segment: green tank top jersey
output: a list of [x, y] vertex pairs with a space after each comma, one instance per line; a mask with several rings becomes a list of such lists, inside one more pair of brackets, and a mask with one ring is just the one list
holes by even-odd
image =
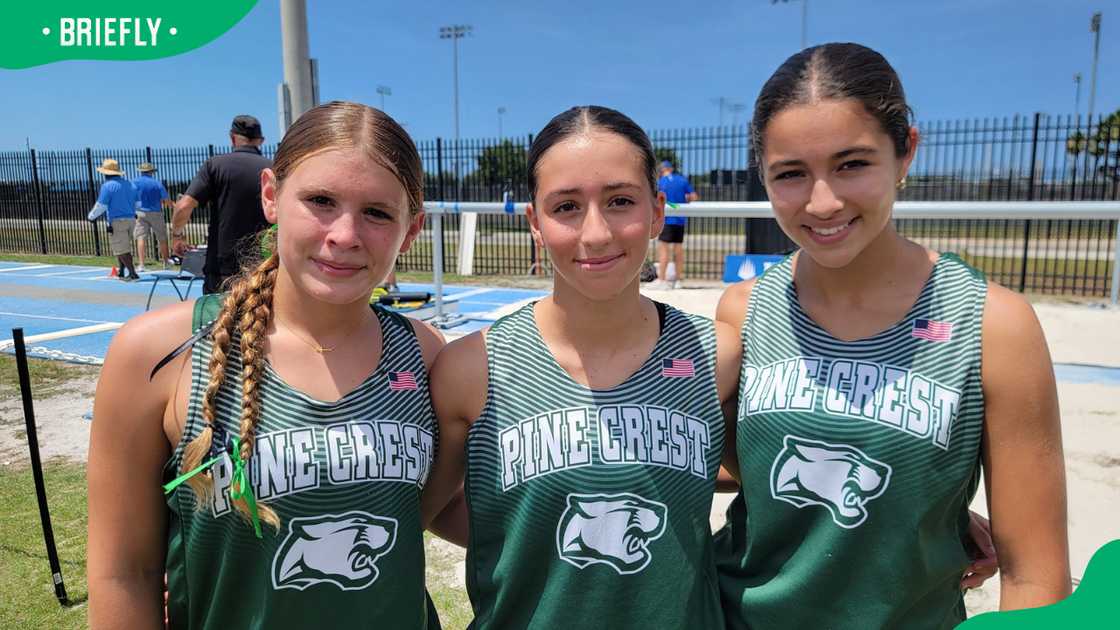
[[970, 560], [966, 548], [969, 504], [978, 485], [984, 405], [980, 377], [982, 313], [987, 289], [983, 276], [952, 254], [942, 254], [911, 310], [896, 324], [872, 337], [848, 342], [831, 337], [801, 309], [792, 277], [792, 256], [763, 273], [753, 289], [742, 332], [744, 348], [737, 430], [737, 446], [745, 502], [733, 502], [729, 514], [734, 522], [717, 536], [721, 592], [730, 628], [953, 628], [966, 615], [958, 582]]
[[659, 338], [646, 362], [622, 384], [607, 390], [591, 390], [573, 380], [552, 355], [538, 330], [532, 304], [494, 323], [487, 336], [489, 387], [484, 410], [468, 432], [466, 489], [470, 518], [470, 540], [467, 559], [467, 588], [475, 612], [474, 628], [518, 629], [523, 628], [612, 628], [723, 628], [711, 543], [709, 513], [725, 435], [715, 377], [715, 340], [713, 322], [658, 304], [663, 321]]
[[[170, 511], [167, 559], [170, 628], [424, 628], [439, 622], [429, 618], [424, 583], [424, 552], [419, 510], [421, 491], [430, 471], [438, 431], [428, 393], [428, 378], [415, 333], [405, 317], [374, 307], [385, 343], [377, 371], [335, 403], [316, 400], [288, 386], [269, 365], [261, 381], [261, 408], [253, 455], [247, 466], [256, 500], [267, 503], [280, 516], [279, 530], [262, 523], [262, 540], [230, 504], [231, 459], [225, 452], [211, 470], [215, 480], [214, 499], [196, 510], [196, 494], [184, 483], [167, 498]], [[184, 446], [202, 431], [201, 403], [209, 378], [210, 338], [206, 335], [193, 346], [191, 392], [183, 438], [164, 471], [168, 480], [179, 474]], [[217, 397], [217, 422], [232, 438], [238, 435], [241, 398], [239, 336], [235, 335], [229, 351], [226, 380]], [[215, 315], [219, 299], [204, 297], [195, 306], [195, 329]]]

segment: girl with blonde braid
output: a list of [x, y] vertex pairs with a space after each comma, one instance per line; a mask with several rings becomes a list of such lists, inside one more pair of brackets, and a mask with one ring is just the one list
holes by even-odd
[[262, 200], [266, 217], [280, 228], [269, 232], [272, 254], [234, 281], [228, 293], [154, 311], [129, 321], [113, 339], [97, 389], [89, 461], [89, 617], [91, 628], [156, 627], [163, 620], [163, 575], [168, 577], [167, 623], [171, 628], [332, 627], [380, 625], [416, 629], [430, 624], [425, 604], [423, 546], [419, 501], [435, 449], [435, 423], [428, 396], [427, 370], [443, 340], [427, 326], [368, 305], [369, 292], [386, 278], [400, 252], [407, 251], [423, 224], [421, 163], [414, 144], [400, 126], [382, 112], [354, 103], [333, 102], [310, 110], [293, 125], [279, 146], [273, 167], [262, 172]]

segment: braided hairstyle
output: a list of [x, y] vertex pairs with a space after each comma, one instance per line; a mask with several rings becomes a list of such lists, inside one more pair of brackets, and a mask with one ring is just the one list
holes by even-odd
[[[211, 332], [212, 348], [208, 368], [209, 378], [202, 401], [203, 430], [185, 447], [181, 469], [184, 473], [198, 467], [211, 451], [217, 417], [216, 399], [225, 381], [231, 343], [236, 328], [240, 333], [242, 402], [239, 423], [239, 456], [248, 463], [253, 455], [261, 404], [260, 385], [265, 366], [264, 342], [271, 317], [273, 292], [280, 261], [275, 242], [275, 229], [262, 232], [262, 250], [269, 252], [266, 259], [249, 262], [232, 282]], [[364, 151], [378, 164], [393, 173], [405, 190], [411, 216], [422, 210], [423, 177], [421, 160], [413, 141], [392, 118], [380, 111], [357, 103], [334, 101], [311, 109], [300, 117], [288, 130], [278, 148], [272, 167], [278, 186], [308, 157], [330, 150], [356, 148]], [[187, 482], [198, 497], [198, 510], [206, 505], [213, 494], [213, 476], [208, 472], [191, 477]], [[266, 505], [257, 503], [259, 519], [277, 529], [280, 524], [277, 513]], [[243, 498], [231, 502], [242, 517], [249, 521], [250, 508]]]

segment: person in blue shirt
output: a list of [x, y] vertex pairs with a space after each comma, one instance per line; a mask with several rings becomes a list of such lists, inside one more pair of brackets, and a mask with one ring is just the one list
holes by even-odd
[[[684, 267], [684, 254], [683, 241], [687, 217], [671, 216], [671, 205], [666, 211], [664, 227], [658, 238], [657, 247], [659, 288], [680, 288], [683, 279]], [[661, 163], [661, 175], [658, 181], [659, 192], [664, 193], [668, 204], [682, 204], [698, 200], [699, 196], [693, 189], [687, 177], [676, 172], [674, 164], [667, 160]], [[671, 248], [677, 277], [671, 282], [667, 275], [670, 249]]]
[[96, 170], [107, 177], [101, 186], [96, 203], [87, 216], [90, 221], [94, 221], [104, 213], [109, 224], [107, 230], [110, 236], [111, 253], [117, 257], [119, 265], [119, 278], [125, 282], [140, 279], [133, 264], [132, 249], [132, 237], [139, 200], [135, 187], [124, 175], [116, 159], [106, 158]]
[[134, 231], [137, 247], [138, 271], [143, 273], [146, 248], [145, 239], [149, 234], [157, 241], [160, 259], [166, 268], [169, 257], [168, 234], [163, 209], [173, 207], [168, 192], [162, 182], [153, 175], [157, 170], [156, 166], [148, 162], [139, 164], [140, 176], [131, 181], [136, 190], [139, 198], [139, 204]]

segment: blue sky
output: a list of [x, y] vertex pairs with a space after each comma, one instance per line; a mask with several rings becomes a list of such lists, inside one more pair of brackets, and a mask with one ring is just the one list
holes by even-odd
[[[723, 96], [751, 107], [764, 80], [800, 43], [801, 7], [798, 2], [774, 5], [768, 0], [718, 0], [694, 4], [661, 0], [535, 2], [531, 0], [417, 1], [308, 0], [310, 55], [319, 59], [321, 98], [355, 100], [378, 106], [377, 84], [392, 88], [385, 107], [417, 140], [453, 135], [451, 42], [437, 38], [440, 25], [472, 24], [474, 35], [460, 42], [461, 133], [464, 138], [497, 135], [499, 105], [507, 109], [502, 126], [507, 135], [535, 132], [553, 115], [572, 105], [594, 103], [620, 108], [649, 130], [714, 125], [720, 120], [715, 98]], [[1093, 11], [1104, 10], [1096, 111], [1120, 108], [1120, 7], [1104, 0], [1059, 2], [1035, 0], [809, 0], [808, 42], [855, 41], [878, 49], [897, 67], [918, 120], [1074, 112], [1074, 72], [1083, 73], [1081, 111], [1087, 110], [1092, 47], [1089, 23]], [[277, 140], [276, 86], [282, 77], [279, 0], [262, 0], [244, 20], [217, 41], [175, 58], [141, 62], [68, 61], [19, 71], [0, 70], [0, 151], [24, 148], [27, 137], [35, 148], [125, 147], [224, 144], [230, 119], [239, 112], [258, 115], [270, 142]]]

